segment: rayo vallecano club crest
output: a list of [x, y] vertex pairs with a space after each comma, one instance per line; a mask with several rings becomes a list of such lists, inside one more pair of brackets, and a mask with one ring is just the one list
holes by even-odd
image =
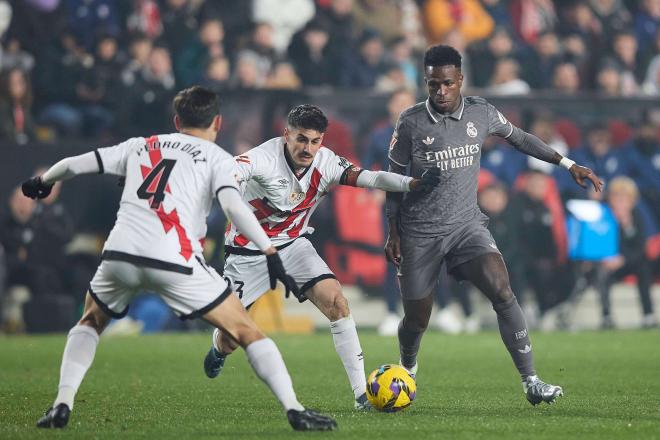
[[473, 122], [469, 121], [471, 122], [467, 122], [467, 127], [466, 131], [468, 136], [473, 138], [477, 136], [478, 133], [476, 127], [475, 127]]

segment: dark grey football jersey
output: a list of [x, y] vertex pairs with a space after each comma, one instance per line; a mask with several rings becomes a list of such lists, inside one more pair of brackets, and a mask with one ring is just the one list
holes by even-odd
[[389, 159], [401, 166], [409, 166], [411, 176], [419, 178], [424, 170], [432, 168], [439, 170], [441, 183], [430, 193], [412, 192], [406, 194], [400, 209], [400, 221], [403, 232], [416, 236], [434, 236], [447, 234], [466, 222], [483, 220], [484, 216], [477, 206], [477, 187], [482, 145], [490, 134], [507, 138], [513, 131], [513, 126], [496, 108], [480, 97], [464, 97], [458, 110], [450, 115], [441, 115], [434, 111], [428, 100], [417, 104], [401, 114], [390, 145]]

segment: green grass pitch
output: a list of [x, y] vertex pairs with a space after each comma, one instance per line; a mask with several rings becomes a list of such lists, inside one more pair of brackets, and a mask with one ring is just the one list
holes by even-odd
[[[210, 343], [207, 334], [169, 334], [101, 339], [94, 364], [80, 389], [68, 428], [57, 432], [36, 429], [33, 424], [55, 397], [60, 359], [65, 340], [64, 335], [33, 337], [0, 337], [0, 439], [44, 438], [107, 439], [127, 438], [226, 439], [291, 439], [304, 437], [343, 439], [554, 439], [660, 439], [660, 331], [625, 332], [533, 334], [537, 367], [543, 379], [563, 385], [566, 394], [557, 405], [530, 406], [523, 395], [515, 369], [496, 332], [489, 332], [471, 336], [452, 337], [428, 333], [422, 343], [417, 398], [411, 408], [399, 414], [357, 413], [352, 409], [352, 395], [329, 333], [300, 336], [275, 335], [274, 339], [282, 351], [302, 404], [336, 416], [340, 430], [332, 433], [297, 433], [292, 431], [274, 398], [248, 367], [243, 351], [231, 356], [220, 378], [208, 380], [202, 372], [202, 359]], [[398, 360], [396, 338], [380, 338], [372, 332], [361, 332], [367, 370]]]

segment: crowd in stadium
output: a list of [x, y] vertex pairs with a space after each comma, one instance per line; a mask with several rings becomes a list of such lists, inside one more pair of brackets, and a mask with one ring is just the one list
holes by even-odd
[[[660, 0], [262, 0], [242, 1], [220, 0], [0, 0], [0, 71], [0, 141], [22, 144], [76, 138], [96, 141], [171, 131], [170, 102], [177, 90], [198, 83], [220, 92], [262, 90], [327, 90], [354, 89], [388, 96], [389, 118], [366, 132], [363, 145], [354, 147], [348, 156], [366, 168], [387, 168], [387, 147], [399, 112], [426, 96], [420, 60], [427, 45], [439, 43], [454, 45], [463, 54], [464, 89], [489, 96], [544, 94], [571, 97], [660, 97]], [[483, 148], [480, 205], [491, 218], [491, 230], [512, 272], [515, 292], [533, 291], [541, 313], [568, 299], [583, 276], [600, 291], [603, 302], [603, 326], [610, 326], [607, 293], [613, 281], [634, 274], [648, 325], [654, 323], [649, 291], [660, 265], [660, 161], [658, 115], [648, 111], [634, 124], [600, 120], [583, 127], [549, 113], [536, 113], [524, 127], [558, 151], [593, 169], [611, 187], [601, 202], [609, 205], [621, 232], [621, 259], [599, 265], [596, 271], [574, 265], [567, 271], [566, 200], [596, 197], [574, 185], [567, 172], [521, 155], [496, 138]], [[73, 238], [75, 228], [58, 202], [38, 204], [17, 194], [11, 195], [1, 234], [9, 283], [50, 291], [67, 291], [61, 284], [80, 286], [90, 270], [67, 271], [67, 280], [62, 280], [65, 246]], [[385, 290], [397, 289], [391, 269], [384, 282]], [[391, 313], [397, 308], [395, 292], [386, 295]], [[67, 267], [95, 266], [93, 260]], [[340, 206], [329, 216], [342, 214]]]
[[540, 89], [570, 95], [592, 90], [610, 96], [657, 96], [660, 92], [660, 0], [586, 0], [580, 1], [510, 0], [291, 0], [215, 1], [191, 0], [46, 0], [6, 1], [0, 2], [2, 45], [2, 138], [19, 140], [34, 137], [37, 125], [54, 128], [58, 133], [93, 136], [114, 128], [131, 133], [162, 124], [164, 111], [174, 90], [198, 83], [218, 89], [298, 89], [304, 87], [337, 87], [388, 92], [404, 87], [415, 90], [422, 84], [418, 56], [429, 43], [448, 43], [463, 52], [467, 86], [477, 87], [496, 95], [524, 95]]

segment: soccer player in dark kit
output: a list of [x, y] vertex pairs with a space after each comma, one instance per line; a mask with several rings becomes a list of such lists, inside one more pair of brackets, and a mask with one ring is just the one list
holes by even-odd
[[540, 380], [534, 367], [531, 343], [524, 315], [511, 288], [505, 263], [487, 227], [488, 219], [477, 206], [477, 183], [482, 145], [489, 135], [501, 136], [523, 153], [567, 169], [578, 184], [585, 188], [589, 180], [596, 191], [601, 191], [603, 183], [593, 172], [554, 151], [538, 138], [512, 125], [496, 108], [480, 97], [462, 97], [461, 90], [463, 76], [461, 69], [461, 55], [451, 46], [438, 45], [427, 49], [424, 58], [424, 71], [429, 97], [401, 114], [390, 145], [390, 172], [420, 176], [426, 169], [434, 169], [440, 178], [440, 184], [428, 193], [410, 193], [404, 197], [399, 193], [387, 192], [389, 234], [385, 248], [386, 257], [398, 267], [404, 315], [398, 330], [401, 364], [413, 374], [417, 373], [417, 356], [422, 336], [428, 325], [433, 302], [433, 291], [443, 264], [455, 278], [470, 281], [488, 297], [496, 313], [501, 336], [521, 376], [523, 389], [529, 402], [535, 405], [543, 402], [552, 403], [564, 393], [560, 386], [548, 384]]

